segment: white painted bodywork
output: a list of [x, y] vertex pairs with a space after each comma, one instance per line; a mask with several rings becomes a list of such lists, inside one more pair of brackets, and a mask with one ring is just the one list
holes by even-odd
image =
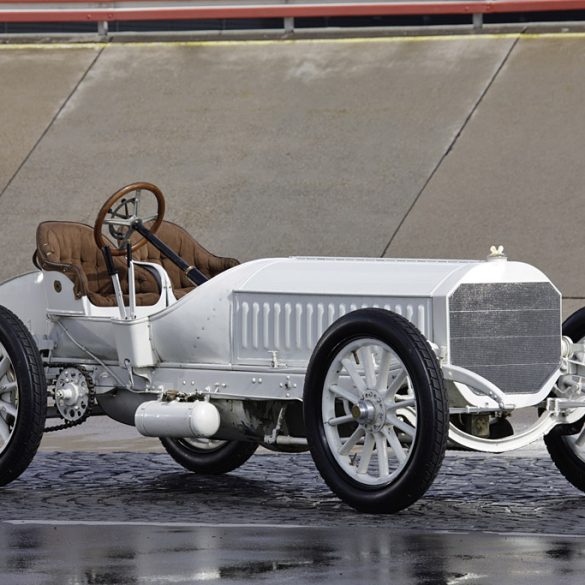
[[[440, 260], [349, 259], [335, 258], [288, 258], [251, 261], [222, 273], [178, 301], [164, 297], [153, 307], [137, 307], [136, 320], [121, 320], [117, 307], [96, 308], [85, 298], [74, 300], [72, 282], [58, 272], [32, 273], [12, 280], [0, 286], [0, 303], [17, 312], [39, 341], [53, 346], [52, 357], [55, 361], [71, 359], [88, 360], [88, 352], [107, 363], [140, 368], [202, 370], [282, 371], [303, 372], [315, 345], [327, 327], [346, 313], [364, 307], [380, 307], [402, 315], [412, 322], [439, 351], [444, 365], [449, 366], [449, 324], [447, 312], [447, 298], [462, 283], [550, 282], [542, 272], [527, 264], [502, 260], [487, 262]], [[534, 394], [507, 398], [517, 406], [525, 405], [551, 391], [548, 384]], [[462, 389], [469, 404], [487, 406], [494, 402]], [[59, 280], [61, 291], [56, 293], [55, 282]], [[275, 355], [279, 368], [271, 366]]]
[[[154, 306], [137, 308], [137, 323], [147, 324], [154, 351], [153, 363], [192, 364], [270, 365], [271, 351], [278, 351], [282, 361], [297, 368], [305, 365], [315, 344], [325, 329], [341, 316], [358, 308], [381, 307], [407, 317], [432, 343], [445, 347], [448, 343], [448, 326], [446, 316], [446, 298], [463, 282], [550, 282], [542, 272], [525, 263], [422, 260], [299, 258], [260, 260], [246, 263], [223, 273], [169, 306], [160, 301]], [[116, 307], [94, 307], [86, 297], [74, 300], [72, 282], [58, 272], [35, 272], [11, 280], [0, 286], [0, 303], [17, 313], [36, 335], [49, 335], [56, 342], [55, 357], [87, 357], [56, 332], [52, 321], [61, 320], [74, 337], [102, 359], [115, 360], [118, 356], [116, 340], [117, 332], [131, 324], [122, 320]], [[58, 294], [52, 284], [60, 281], [62, 289]]]
[[[333, 258], [276, 258], [249, 262], [225, 271], [177, 301], [171, 292], [170, 282], [162, 269], [162, 294], [156, 305], [136, 308], [134, 319], [122, 319], [118, 307], [94, 307], [86, 297], [74, 299], [72, 281], [58, 272], [34, 272], [0, 284], [0, 303], [15, 312], [31, 330], [41, 350], [47, 350], [50, 363], [75, 363], [96, 366], [95, 384], [98, 394], [121, 388], [155, 397], [169, 390], [210, 395], [213, 399], [258, 400], [301, 400], [306, 368], [315, 345], [326, 329], [340, 317], [359, 308], [378, 307], [400, 314], [413, 323], [429, 341], [440, 359], [445, 379], [468, 408], [507, 411], [538, 404], [549, 395], [561, 370], [556, 370], [542, 386], [524, 394], [506, 394], [485, 379], [450, 363], [449, 298], [462, 283], [550, 283], [547, 277], [533, 266], [500, 258], [490, 261]], [[524, 440], [509, 439], [484, 444], [452, 431], [457, 441], [484, 450], [505, 450], [520, 446], [541, 435], [540, 427]], [[552, 419], [540, 425], [548, 430], [557, 423]]]

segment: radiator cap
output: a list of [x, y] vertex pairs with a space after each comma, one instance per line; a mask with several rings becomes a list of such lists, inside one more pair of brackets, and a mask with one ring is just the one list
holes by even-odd
[[490, 248], [490, 253], [487, 257], [487, 261], [506, 261], [507, 257], [504, 253], [504, 248], [501, 244], [497, 246], [493, 245]]

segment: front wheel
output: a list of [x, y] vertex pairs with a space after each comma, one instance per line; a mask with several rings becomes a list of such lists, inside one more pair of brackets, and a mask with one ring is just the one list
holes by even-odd
[[216, 440], [200, 438], [187, 439], [161, 438], [161, 442], [169, 455], [178, 463], [188, 470], [198, 474], [209, 475], [223, 474], [234, 470], [244, 464], [257, 450], [258, 444], [253, 442]]
[[[544, 437], [544, 442], [551, 457], [556, 466], [565, 478], [578, 489], [585, 492], [585, 418], [571, 425], [560, 425], [552, 429], [550, 433]], [[571, 315], [563, 324], [563, 334], [569, 337], [576, 342], [583, 342], [585, 338], [585, 308], [582, 308]]]
[[436, 477], [444, 456], [448, 433], [448, 403], [439, 364], [430, 346], [418, 329], [401, 316], [381, 309], [363, 309], [351, 312], [334, 323], [324, 334], [315, 348], [309, 364], [304, 390], [304, 416], [309, 446], [316, 465], [325, 482], [341, 499], [358, 510], [373, 513], [392, 513], [408, 507], [423, 495]]
[[35, 456], [43, 434], [46, 415], [47, 395], [43, 364], [35, 343], [30, 333], [20, 319], [5, 307], [0, 306], [0, 485], [5, 485], [19, 477], [26, 469]]

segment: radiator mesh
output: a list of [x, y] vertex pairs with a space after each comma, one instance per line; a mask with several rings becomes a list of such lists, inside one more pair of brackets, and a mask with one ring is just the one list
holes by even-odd
[[536, 393], [559, 366], [561, 328], [560, 295], [550, 283], [486, 283], [480, 284], [462, 284], [449, 299], [450, 331], [450, 355], [452, 364], [468, 369], [486, 378], [507, 393]]

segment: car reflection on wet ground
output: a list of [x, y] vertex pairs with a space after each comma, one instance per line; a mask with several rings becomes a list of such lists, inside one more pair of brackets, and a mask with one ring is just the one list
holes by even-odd
[[182, 584], [219, 581], [233, 583], [278, 579], [282, 583], [301, 583], [335, 579], [335, 583], [398, 583], [402, 584], [515, 583], [581, 583], [585, 564], [585, 555], [580, 538], [470, 533], [424, 533], [394, 532], [389, 528], [347, 527], [343, 529], [301, 527], [149, 525], [117, 525], [113, 523], [80, 525], [54, 524], [11, 524], [2, 531], [0, 559], [4, 568], [2, 582], [17, 585], [97, 585], [101, 584], [134, 585], [152, 583]]

